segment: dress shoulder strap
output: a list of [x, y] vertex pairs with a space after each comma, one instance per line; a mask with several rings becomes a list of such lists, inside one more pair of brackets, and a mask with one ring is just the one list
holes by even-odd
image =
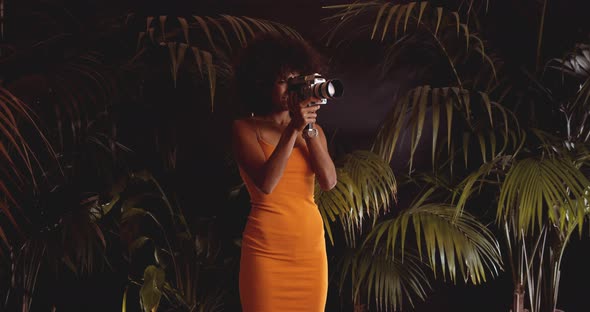
[[251, 117], [254, 123], [256, 134], [257, 139], [259, 140], [261, 139], [260, 128], [259, 130], [258, 120], [256, 120], [252, 114], [252, 117]]

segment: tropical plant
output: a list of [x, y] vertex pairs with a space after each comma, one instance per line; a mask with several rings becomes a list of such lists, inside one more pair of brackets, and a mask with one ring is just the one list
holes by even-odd
[[[59, 301], [74, 305], [80, 303], [53, 297], [49, 285], [66, 280], [75, 284], [81, 278], [90, 278], [107, 271], [121, 273], [126, 278], [119, 297], [110, 299], [124, 310], [134, 307], [149, 311], [160, 309], [213, 311], [220, 308], [227, 291], [206, 291], [211, 284], [202, 275], [212, 274], [214, 280], [231, 273], [235, 248], [232, 240], [229, 256], [220, 251], [220, 239], [214, 236], [219, 220], [201, 210], [205, 217], [189, 213], [182, 199], [181, 177], [212, 174], [197, 163], [185, 146], [194, 144], [195, 132], [203, 136], [203, 142], [222, 142], [223, 132], [211, 138], [211, 129], [218, 130], [231, 112], [225, 93], [231, 73], [229, 62], [232, 52], [246, 45], [256, 32], [277, 32], [287, 36], [301, 37], [296, 31], [285, 25], [266, 20], [226, 15], [175, 15], [153, 8], [131, 12], [117, 6], [87, 11], [80, 8], [70, 10], [50, 1], [32, 11], [24, 0], [4, 13], [22, 17], [10, 29], [28, 29], [29, 20], [40, 22], [39, 31], [2, 46], [2, 80], [0, 103], [1, 156], [8, 162], [0, 175], [1, 210], [8, 217], [0, 222], [0, 237], [3, 241], [1, 274], [11, 283], [1, 285], [6, 292], [3, 308], [29, 311], [33, 305], [48, 309], [62, 308]], [[391, 169], [372, 153], [360, 151], [342, 158], [339, 187], [329, 196], [318, 191], [321, 211], [332, 243], [331, 223], [337, 216], [346, 227], [349, 241], [355, 241], [355, 231], [362, 225], [363, 213], [375, 220], [380, 210], [386, 209], [395, 191], [395, 182]], [[215, 185], [236, 194], [242, 186], [232, 179], [225, 185]], [[199, 116], [206, 133], [195, 129]], [[212, 150], [214, 158], [225, 149]], [[232, 164], [222, 157], [221, 166]], [[367, 172], [386, 172], [381, 177]], [[211, 119], [222, 122], [211, 127]], [[228, 204], [216, 198], [217, 205]], [[21, 70], [23, 64], [29, 64], [26, 71]], [[43, 18], [34, 20], [35, 13]]]
[[[326, 19], [333, 27], [326, 37], [328, 43], [343, 46], [367, 38], [382, 43], [382, 75], [386, 76], [404, 63], [422, 70], [413, 77], [421, 77], [405, 95], [398, 98], [376, 135], [372, 150], [388, 163], [403, 144], [409, 144], [408, 181], [422, 190], [414, 203], [394, 217], [378, 221], [365, 237], [361, 248], [343, 268], [353, 276], [355, 302], [359, 302], [358, 290], [368, 289], [367, 301], [374, 299], [380, 309], [400, 308], [402, 296], [424, 298], [428, 284], [423, 274], [416, 273], [416, 259], [421, 260], [422, 256], [413, 254], [404, 275], [394, 257], [402, 257], [408, 240], [427, 247], [427, 260], [431, 269], [436, 270], [435, 249], [440, 256], [440, 263], [452, 276], [459, 268], [472, 283], [484, 281], [484, 272], [498, 273], [500, 266], [500, 245], [491, 233], [506, 234], [506, 244], [502, 245], [512, 270], [515, 296], [513, 311], [523, 311], [525, 295], [530, 311], [554, 311], [557, 302], [561, 260], [568, 241], [575, 229], [580, 231], [587, 216], [587, 198], [589, 183], [586, 177], [587, 148], [588, 52], [586, 45], [578, 45], [575, 51], [562, 57], [546, 58], [542, 44], [548, 1], [541, 1], [535, 60], [533, 64], [523, 64], [517, 72], [506, 69], [499, 50], [484, 38], [486, 24], [481, 21], [491, 4], [484, 0], [461, 0], [441, 4], [424, 1], [361, 1], [325, 7], [337, 12]], [[418, 146], [428, 146], [431, 153], [431, 164], [415, 164]], [[382, 257], [384, 251], [393, 257], [387, 265], [369, 265], [368, 259]], [[464, 239], [466, 246], [459, 242], [465, 233], [474, 233], [478, 239]], [[486, 209], [496, 209], [493, 221], [486, 217]], [[414, 228], [414, 240], [409, 240], [409, 218]], [[454, 235], [452, 229], [469, 223], [469, 231], [463, 228]], [[482, 222], [495, 221], [496, 229], [488, 229]], [[436, 221], [423, 222], [422, 216], [432, 216]], [[374, 248], [366, 248], [367, 243], [373, 243]], [[401, 251], [395, 248], [400, 239]], [[428, 60], [427, 65], [416, 54]], [[472, 264], [467, 259], [479, 259]], [[341, 283], [348, 276], [342, 274]]]
[[[187, 153], [187, 146], [194, 145], [196, 132], [209, 142], [212, 122], [222, 128], [227, 125], [215, 119], [231, 110], [225, 89], [230, 76], [229, 56], [260, 31], [275, 31], [292, 37], [300, 34], [281, 23], [246, 17], [211, 14], [204, 5], [183, 9], [150, 6], [129, 11], [122, 2], [108, 7], [66, 7], [52, 0], [31, 6], [30, 1], [19, 1], [5, 7], [0, 0], [1, 56], [0, 69], [0, 157], [6, 164], [0, 172], [0, 209], [7, 218], [0, 218], [1, 275], [7, 295], [2, 308], [29, 311], [32, 304], [55, 309], [57, 299], [40, 296], [58, 276], [91, 276], [123, 264], [125, 284], [116, 302], [138, 303], [145, 309], [216, 310], [224, 293], [206, 293], [190, 277], [206, 269], [218, 275], [218, 240], [203, 228], [215, 228], [215, 218], [192, 215], [194, 203], [184, 205], [177, 176], [190, 175], [192, 181], [210, 173]], [[349, 277], [354, 303], [371, 302], [384, 309], [401, 307], [402, 298], [426, 298], [429, 281], [424, 265], [437, 275], [457, 280], [456, 275], [477, 284], [498, 273], [501, 265], [498, 247], [485, 224], [467, 211], [477, 193], [489, 184], [501, 187], [498, 217], [523, 268], [514, 278], [528, 287], [532, 306], [539, 297], [532, 272], [534, 261], [563, 250], [568, 238], [584, 219], [587, 181], [579, 173], [585, 170], [586, 115], [588, 56], [583, 45], [570, 57], [552, 60], [548, 68], [570, 74], [560, 99], [534, 77], [542, 77], [540, 68], [515, 77], [504, 73], [502, 63], [482, 38], [478, 17], [485, 12], [489, 1], [459, 0], [456, 6], [433, 6], [426, 2], [397, 3], [370, 1], [331, 7], [340, 10], [334, 17], [337, 25], [328, 42], [353, 21], [369, 17], [367, 27], [353, 27], [353, 33], [366, 31], [386, 46], [382, 75], [387, 75], [413, 48], [427, 45], [426, 54], [443, 65], [437, 70], [436, 82], [419, 85], [398, 101], [377, 136], [372, 151], [356, 151], [337, 160], [339, 183], [332, 192], [317, 192], [317, 199], [331, 243], [336, 244], [334, 226], [342, 226], [347, 249], [339, 264], [342, 288]], [[559, 104], [568, 126], [567, 140], [561, 141], [555, 128], [541, 130], [515, 114], [537, 99]], [[396, 179], [390, 166], [392, 156], [405, 137], [400, 127], [411, 129], [409, 177]], [[432, 120], [432, 174], [416, 172], [415, 153], [428, 134], [424, 127]], [[399, 186], [418, 186], [417, 198], [402, 211], [391, 210]], [[551, 256], [553, 287], [559, 280], [559, 257]], [[538, 197], [518, 197], [522, 189], [532, 189]], [[227, 185], [214, 185], [226, 190], [239, 189], [231, 178]], [[513, 84], [511, 80], [529, 77], [525, 84]], [[458, 168], [458, 156], [463, 156], [466, 169]], [[9, 36], [11, 29], [20, 31], [18, 36]], [[543, 246], [551, 246], [553, 252], [544, 252]], [[554, 238], [557, 244], [541, 244]], [[438, 135], [446, 124], [446, 135]], [[474, 147], [481, 157], [472, 156]]]
[[[187, 195], [174, 187], [186, 182], [174, 178], [204, 174], [202, 168], [185, 162], [192, 154], [182, 149], [194, 143], [196, 126], [211, 120], [214, 103], [226, 103], [225, 93], [215, 91], [226, 86], [231, 73], [228, 61], [232, 50], [241, 47], [256, 31], [275, 31], [294, 36], [299, 35], [287, 26], [265, 20], [225, 15], [209, 17], [206, 10], [196, 11], [205, 15], [162, 15], [166, 8], [150, 8], [148, 15], [140, 7], [135, 14], [118, 5], [103, 8], [69, 7], [48, 0], [38, 7], [27, 1], [15, 2], [5, 11], [4, 1], [0, 1], [0, 25], [2, 29], [0, 95], [0, 155], [3, 165], [0, 171], [0, 209], [7, 218], [0, 218], [1, 263], [2, 291], [6, 295], [2, 303], [2, 309], [29, 311], [33, 305], [43, 309], [61, 308], [60, 303], [75, 305], [84, 303], [52, 296], [52, 282], [96, 277], [103, 272], [116, 272], [126, 278], [129, 269], [132, 282], [118, 296], [101, 302], [135, 302], [152, 311], [164, 295], [163, 308], [209, 311], [218, 309], [225, 292], [207, 292], [197, 274], [220, 277], [233, 271], [217, 268], [220, 239], [213, 236], [218, 221], [206, 211], [195, 211], [182, 205]], [[209, 196], [223, 205], [227, 195], [221, 190]], [[218, 261], [231, 266], [233, 253]], [[15, 36], [4, 35], [6, 20]], [[231, 189], [233, 181], [218, 187]], [[211, 133], [198, 133], [207, 139]], [[214, 201], [204, 196], [201, 201]], [[228, 248], [234, 252], [233, 242]]]
[[[149, 172], [141, 171], [121, 178], [120, 189], [111, 193], [112, 200], [103, 207], [110, 207], [119, 229], [124, 258], [134, 270], [129, 272], [129, 283], [125, 288], [122, 305], [125, 310], [131, 297], [128, 290], [135, 286], [140, 286], [137, 299], [143, 311], [167, 310], [182, 311], [222, 311], [224, 299], [224, 283], [215, 285], [212, 274], [219, 282], [231, 277], [233, 262], [225, 258], [221, 259], [221, 242], [214, 219], [201, 218], [196, 234], [189, 226], [182, 211], [173, 205], [160, 185]], [[206, 283], [209, 287], [201, 287]]]

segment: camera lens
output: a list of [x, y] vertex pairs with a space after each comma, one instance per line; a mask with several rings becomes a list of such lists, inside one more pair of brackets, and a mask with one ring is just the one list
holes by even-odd
[[343, 93], [343, 85], [340, 80], [333, 79], [324, 82], [313, 85], [312, 89], [312, 93], [314, 97], [319, 98], [332, 98], [341, 96]]

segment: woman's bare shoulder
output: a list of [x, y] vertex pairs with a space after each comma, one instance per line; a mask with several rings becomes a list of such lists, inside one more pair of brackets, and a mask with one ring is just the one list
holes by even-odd
[[242, 117], [244, 118], [238, 118], [233, 120], [233, 127], [251, 127], [252, 122], [252, 118], [246, 117]]
[[239, 118], [234, 120], [232, 125], [234, 134], [239, 134], [243, 135], [245, 133], [254, 132], [255, 130], [254, 124], [252, 118], [246, 117], [242, 118]]

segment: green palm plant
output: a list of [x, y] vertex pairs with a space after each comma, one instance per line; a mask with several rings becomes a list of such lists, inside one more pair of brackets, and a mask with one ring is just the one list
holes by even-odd
[[[225, 293], [220, 284], [214, 287], [210, 272], [216, 271], [215, 279], [224, 274], [230, 274], [233, 263], [222, 263], [219, 258], [221, 251], [220, 241], [212, 219], [201, 220], [199, 229], [193, 231], [187, 222], [184, 213], [169, 200], [167, 195], [158, 182], [149, 172], [141, 171], [122, 178], [121, 188], [112, 190], [112, 201], [107, 205], [118, 208], [112, 216], [120, 228], [122, 246], [125, 251], [125, 257], [130, 266], [135, 268], [131, 273], [123, 294], [122, 309], [127, 311], [131, 300], [136, 300], [143, 311], [171, 310], [178, 311], [222, 311]], [[129, 290], [138, 287], [138, 298], [131, 297]], [[207, 287], [202, 287], [204, 283], [209, 283]]]
[[380, 215], [389, 209], [392, 201], [396, 199], [397, 189], [395, 178], [390, 166], [375, 154], [369, 151], [358, 150], [343, 156], [337, 160], [337, 170], [338, 182], [333, 190], [324, 193], [316, 184], [316, 201], [323, 219], [325, 228], [331, 243], [335, 244], [331, 224], [338, 219], [343, 228], [347, 245], [352, 246], [356, 245], [356, 236], [361, 233], [366, 219], [371, 217], [373, 225]]
[[[151, 50], [164, 49], [168, 51], [169, 61], [169, 70], [175, 87], [179, 78], [179, 71], [190, 58], [193, 62], [185, 64], [191, 69], [192, 74], [207, 79], [212, 112], [214, 108], [217, 79], [231, 77], [231, 71], [228, 61], [233, 51], [242, 47], [259, 32], [274, 32], [289, 36], [301, 38], [300, 34], [289, 26], [277, 22], [247, 17], [234, 16], [223, 14], [219, 17], [193, 15], [189, 17], [164, 15], [156, 16], [140, 16], [136, 14], [130, 14], [126, 20], [127, 25], [132, 29], [137, 29], [138, 36], [137, 43], [137, 52], [131, 59], [129, 66], [134, 66]], [[158, 59], [158, 64], [165, 64], [162, 60]], [[145, 29], [138, 28], [145, 26]]]
[[[501, 250], [505, 251], [512, 269], [515, 294], [514, 311], [523, 311], [525, 290], [530, 311], [554, 311], [557, 300], [561, 260], [568, 240], [576, 228], [580, 231], [588, 210], [586, 202], [588, 183], [586, 176], [587, 141], [587, 46], [578, 44], [575, 51], [562, 58], [553, 58], [543, 69], [543, 31], [547, 2], [541, 2], [541, 17], [537, 43], [535, 68], [516, 75], [505, 70], [501, 59], [481, 34], [485, 28], [478, 18], [487, 12], [488, 1], [455, 1], [438, 7], [426, 1], [414, 2], [362, 1], [326, 7], [338, 11], [326, 20], [334, 25], [326, 37], [326, 42], [341, 45], [366, 37], [383, 44], [382, 74], [386, 75], [415, 51], [424, 51], [430, 60], [421, 75], [437, 70], [436, 80], [420, 83], [398, 99], [378, 130], [372, 150], [389, 164], [405, 138], [409, 141], [408, 181], [422, 190], [413, 204], [396, 216], [378, 221], [366, 236], [363, 246], [344, 267], [355, 279], [354, 290], [365, 289], [369, 281], [377, 291], [372, 297], [381, 309], [400, 308], [403, 293], [408, 299], [414, 295], [424, 299], [427, 286], [422, 275], [409, 274], [416, 271], [414, 264], [409, 264], [407, 276], [395, 275], [400, 269], [393, 263], [368, 269], [359, 265], [368, 258], [364, 253], [381, 256], [384, 248], [393, 256], [403, 253], [408, 236], [408, 219], [412, 218], [415, 235], [411, 236], [418, 247], [426, 245], [428, 266], [436, 272], [435, 251], [441, 256], [439, 268], [451, 272], [462, 271], [474, 284], [484, 281], [484, 271], [496, 276], [501, 268]], [[473, 211], [483, 213], [477, 199], [492, 200], [496, 214], [496, 230], [506, 235], [506, 243], [503, 250], [489, 228], [470, 215]], [[425, 164], [418, 168], [414, 162], [418, 146], [430, 146], [432, 170]], [[461, 224], [471, 224], [470, 232], [478, 238], [462, 240], [461, 235], [453, 235], [452, 228]], [[409, 212], [422, 210], [437, 212], [427, 224]], [[557, 111], [563, 114], [563, 123], [539, 122], [535, 117], [554, 116]], [[339, 42], [338, 35], [347, 31], [352, 34]], [[454, 245], [456, 254], [444, 252]], [[374, 249], [365, 248], [368, 241], [374, 244]], [[564, 75], [556, 80], [555, 69]], [[401, 250], [395, 249], [398, 238], [401, 242]], [[449, 225], [444, 231], [434, 227]], [[477, 263], [469, 263], [468, 259], [478, 259]], [[423, 260], [419, 252], [415, 259]], [[408, 276], [414, 281], [408, 284]]]
[[[35, 190], [22, 189], [19, 203], [23, 208], [24, 215], [19, 224], [25, 229], [20, 236], [10, 236], [11, 285], [6, 295], [5, 303], [8, 308], [18, 306], [27, 312], [31, 308], [38, 285], [71, 274], [78, 277], [91, 275], [111, 268], [107, 253], [107, 243], [110, 239], [111, 226], [103, 217], [113, 207], [104, 201], [102, 194], [87, 190], [88, 184], [82, 177], [94, 174], [95, 166], [109, 166], [108, 160], [111, 160], [111, 151], [105, 146], [109, 144], [102, 136], [83, 136], [87, 139], [75, 147], [95, 152], [91, 157], [80, 156], [69, 159], [63, 155], [57, 156], [54, 164], [45, 169], [43, 183]], [[23, 194], [31, 194], [29, 199], [22, 199]], [[38, 276], [44, 276], [45, 281], [39, 281]]]

